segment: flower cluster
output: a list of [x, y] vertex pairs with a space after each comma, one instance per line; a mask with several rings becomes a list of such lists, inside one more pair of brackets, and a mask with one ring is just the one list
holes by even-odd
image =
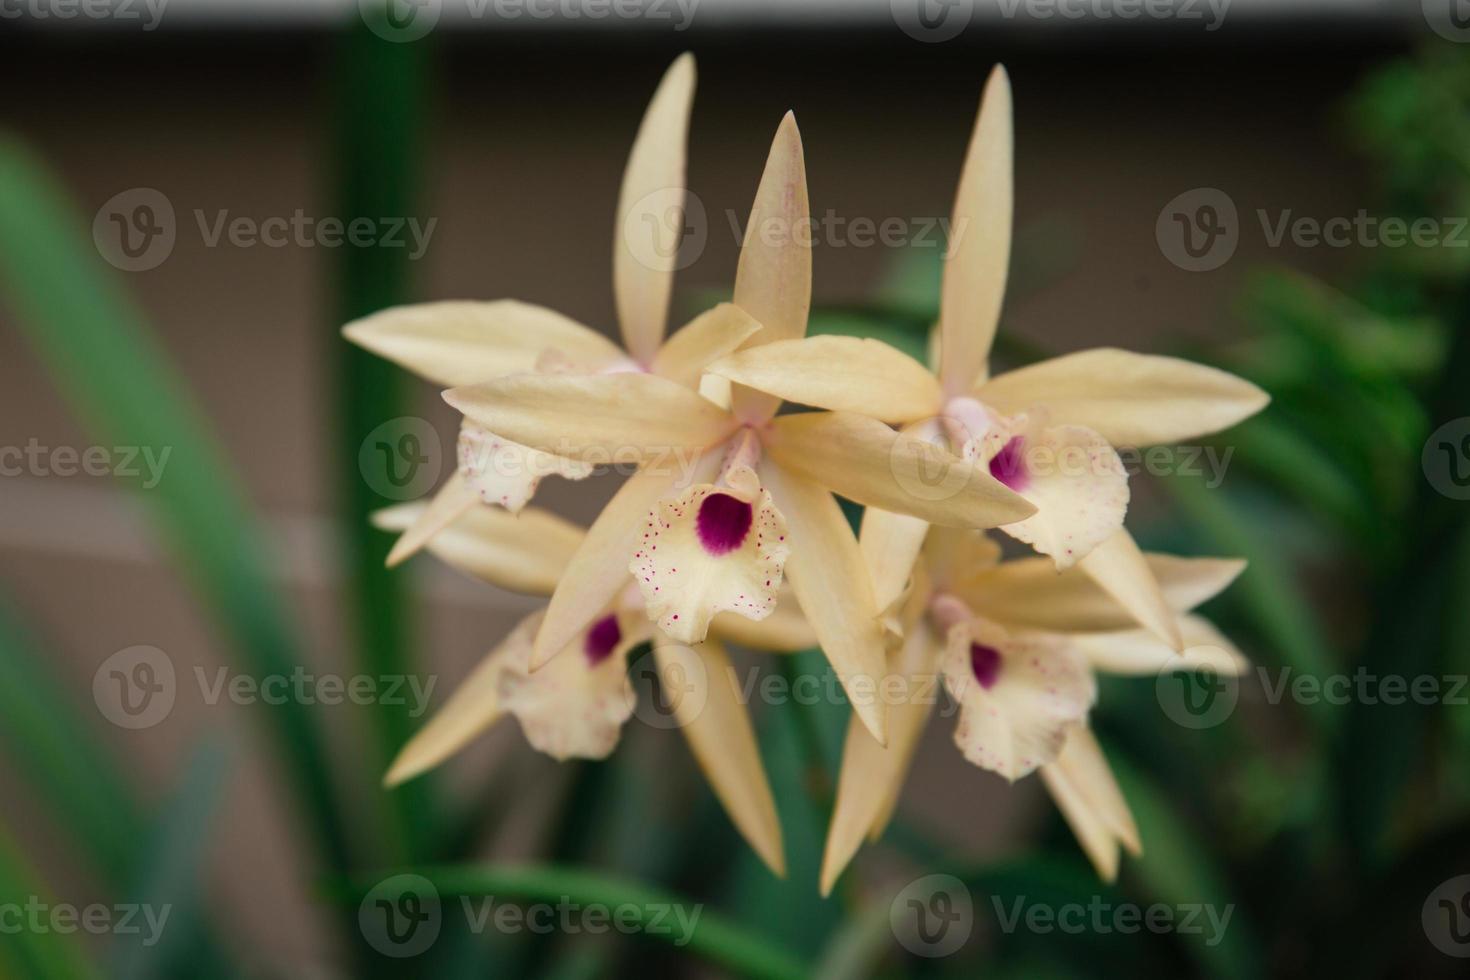
[[[1265, 406], [1264, 393], [1232, 375], [1187, 362], [1108, 349], [1077, 353], [992, 377], [987, 366], [1007, 278], [1011, 221], [1012, 145], [1009, 79], [997, 68], [986, 88], [952, 219], [969, 230], [946, 255], [933, 370], [877, 340], [805, 336], [811, 291], [811, 243], [800, 236], [746, 235], [729, 301], [665, 337], [681, 220], [685, 148], [696, 73], [687, 54], [664, 75], [636, 135], [621, 188], [613, 260], [614, 296], [624, 347], [556, 312], [514, 300], [433, 303], [385, 310], [345, 327], [346, 337], [447, 388], [444, 399], [463, 415], [457, 471], [430, 501], [381, 512], [379, 526], [400, 532], [390, 565], [424, 549], [500, 587], [550, 596], [545, 608], [522, 621], [406, 747], [387, 777], [393, 785], [436, 765], [506, 713], [515, 716], [532, 745], [557, 758], [607, 756], [634, 707], [627, 657], [647, 642], [660, 672], [702, 686], [680, 709], [679, 726], [735, 824], [773, 871], [784, 869], [779, 825], [750, 720], [724, 644], [777, 652], [820, 646], [853, 706], [822, 878], [827, 890], [861, 843], [887, 823], [932, 700], [871, 696], [884, 681], [939, 677], [961, 711], [954, 738], [968, 761], [1013, 780], [1037, 770], [1103, 876], [1115, 874], [1120, 846], [1138, 850], [1137, 830], [1086, 722], [1096, 694], [1094, 670], [1147, 674], [1185, 658], [1239, 671], [1244, 658], [1192, 609], [1230, 584], [1242, 562], [1143, 554], [1123, 527], [1130, 489], [1116, 449], [1194, 438], [1230, 426]], [[777, 128], [746, 228], [798, 227], [810, 217], [801, 136], [789, 112]], [[632, 460], [637, 468], [586, 530], [528, 504], [544, 474], [582, 480], [608, 459]], [[1002, 561], [994, 528], [1042, 556]], [[860, 533], [855, 536], [834, 495], [865, 506]], [[632, 233], [657, 236], [653, 248], [632, 248]]]

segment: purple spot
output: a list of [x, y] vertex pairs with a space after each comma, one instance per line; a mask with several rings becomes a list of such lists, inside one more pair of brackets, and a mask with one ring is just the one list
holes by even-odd
[[1012, 490], [1020, 490], [1027, 482], [1023, 456], [1022, 436], [1013, 436], [989, 462], [989, 469], [992, 476]]
[[712, 556], [724, 555], [738, 548], [745, 539], [753, 523], [753, 509], [750, 504], [726, 493], [712, 493], [705, 498], [700, 505], [696, 521], [696, 527], [699, 539], [705, 550]]
[[622, 639], [622, 634], [615, 615], [610, 614], [595, 622], [589, 629], [584, 640], [584, 651], [591, 666], [596, 667], [612, 654]]
[[993, 686], [998, 678], [1001, 665], [1001, 655], [995, 648], [972, 642], [970, 646], [970, 656], [972, 670], [981, 687], [987, 690]]

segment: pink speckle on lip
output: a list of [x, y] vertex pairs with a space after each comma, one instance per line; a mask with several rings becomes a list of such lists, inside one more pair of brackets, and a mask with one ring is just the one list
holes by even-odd
[[706, 552], [713, 556], [720, 556], [735, 550], [743, 543], [753, 523], [753, 509], [751, 504], [725, 493], [711, 493], [701, 502], [696, 520], [696, 528], [699, 539]]

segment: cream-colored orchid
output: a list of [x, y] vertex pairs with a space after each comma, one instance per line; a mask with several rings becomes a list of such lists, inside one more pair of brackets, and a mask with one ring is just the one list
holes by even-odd
[[929, 533], [901, 609], [889, 656], [891, 674], [890, 744], [881, 747], [857, 723], [850, 723], [820, 881], [826, 894], [865, 838], [876, 839], [892, 814], [905, 774], [937, 698], [935, 677], [941, 677], [959, 711], [954, 740], [969, 761], [1013, 781], [1037, 770], [1102, 877], [1116, 875], [1119, 844], [1138, 854], [1140, 845], [1134, 822], [1086, 722], [1095, 697], [1094, 671], [1151, 677], [1173, 662], [1207, 667], [1232, 676], [1245, 670], [1246, 660], [1208, 621], [1188, 611], [1225, 589], [1243, 571], [1243, 561], [1150, 554], [1142, 556], [1183, 636], [1183, 657], [1149, 630], [1137, 628], [1129, 613], [1080, 568], [1057, 573], [1048, 558], [1030, 558], [1001, 562], [999, 546], [980, 532]]
[[[900, 351], [878, 341], [839, 336], [787, 339], [747, 347], [709, 366], [713, 374], [800, 404], [879, 418], [985, 466], [995, 478], [1035, 505], [1035, 513], [1000, 529], [1051, 558], [1059, 571], [1077, 564], [1145, 625], [1177, 650], [1184, 640], [1146, 563], [1122, 524], [1129, 498], [1126, 471], [1114, 448], [1184, 441], [1227, 428], [1263, 408], [1269, 399], [1258, 387], [1222, 371], [1176, 359], [1103, 348], [1071, 354], [991, 378], [987, 360], [999, 320], [1008, 267], [1012, 217], [1012, 113], [1010, 84], [1003, 68], [997, 67], [987, 85], [958, 190], [942, 284], [937, 375]], [[885, 608], [899, 597], [927, 530], [922, 521], [873, 516], [885, 525], [868, 538], [887, 558], [875, 586]], [[934, 496], [948, 491], [943, 481], [930, 479]]]
[[[627, 677], [627, 655], [639, 644], [650, 641], [665, 691], [679, 692], [671, 699], [675, 722], [735, 825], [777, 875], [785, 873], [780, 827], [754, 734], [724, 642], [728, 640], [756, 649], [784, 652], [813, 646], [816, 638], [790, 601], [776, 614], [758, 623], [726, 613], [715, 618], [706, 642], [692, 648], [661, 639], [650, 625], [640, 593], [625, 574], [626, 587], [604, 604], [570, 642], [567, 651], [536, 672], [530, 670], [531, 649], [546, 610], [530, 613], [487, 656], [425, 726], [403, 747], [384, 780], [388, 786], [398, 785], [438, 765], [507, 714], [516, 717], [530, 745], [555, 758], [604, 758], [616, 747], [623, 725], [634, 712], [634, 691]], [[456, 568], [499, 587], [535, 595], [550, 595], [585, 535], [583, 529], [533, 505], [514, 515], [497, 508], [474, 508], [458, 516], [428, 542], [427, 549]], [[401, 532], [421, 518], [426, 505], [414, 502], [377, 513], [376, 526]]]
[[[613, 261], [614, 298], [626, 350], [597, 331], [545, 307], [513, 300], [436, 302], [389, 308], [346, 325], [345, 337], [441, 386], [453, 387], [524, 372], [595, 374], [647, 372], [683, 385], [698, 385], [702, 367], [711, 359], [735, 350], [759, 325], [731, 305], [716, 307], [664, 340], [684, 206], [685, 145], [695, 82], [694, 58], [685, 53], [667, 70], [645, 113], [628, 160], [619, 197]], [[516, 511], [525, 506], [546, 474], [580, 481], [593, 473], [595, 461], [575, 460], [523, 446], [469, 420], [459, 434], [456, 469], [414, 526], [407, 528], [387, 558], [390, 566], [400, 563], [478, 501]]]
[[[853, 411], [776, 415], [781, 400], [736, 384], [723, 401], [652, 373], [606, 373], [598, 375], [522, 374], [448, 391], [445, 399], [472, 421], [526, 446], [576, 460], [636, 456], [641, 465], [598, 517], [555, 592], [531, 657], [533, 671], [566, 648], [625, 587], [630, 569], [661, 632], [685, 644], [702, 641], [713, 617], [727, 612], [758, 621], [772, 614], [787, 571], [798, 603], [872, 736], [885, 739], [884, 706], [865, 694], [884, 674], [884, 646], [873, 590], [855, 539], [833, 494], [940, 525], [981, 528], [1024, 520], [1034, 508], [978, 466]], [[802, 146], [795, 119], [788, 113], [777, 130], [754, 202], [734, 281], [734, 307], [761, 325], [748, 344], [799, 338], [806, 332], [811, 282], [810, 220]], [[910, 492], [934, 471], [943, 474], [954, 491], [937, 500]], [[689, 475], [668, 463], [674, 457], [690, 460]]]

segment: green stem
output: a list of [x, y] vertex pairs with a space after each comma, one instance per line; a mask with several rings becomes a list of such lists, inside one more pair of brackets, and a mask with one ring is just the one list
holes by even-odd
[[[416, 668], [409, 651], [410, 625], [404, 575], [391, 573], [384, 565], [392, 538], [369, 527], [370, 513], [393, 502], [378, 493], [390, 484], [380, 480], [369, 481], [359, 468], [360, 446], [379, 425], [408, 413], [403, 370], [346, 342], [335, 333], [339, 324], [409, 300], [412, 260], [405, 247], [349, 243], [340, 252], [337, 310], [330, 343], [338, 366], [339, 434], [336, 456], [343, 507], [341, 533], [355, 633], [353, 646], [361, 672], [369, 676], [407, 678]], [[362, 21], [345, 38], [340, 52], [336, 160], [340, 214], [347, 227], [360, 220], [381, 228], [385, 219], [406, 219], [414, 215], [422, 140], [420, 119], [424, 92], [424, 52], [422, 43], [395, 43], [375, 35]], [[389, 860], [422, 860], [428, 856], [433, 837], [432, 780], [418, 779], [383, 798]], [[375, 745], [368, 755], [369, 777], [374, 785], [415, 728], [407, 708], [377, 704], [370, 713]]]

